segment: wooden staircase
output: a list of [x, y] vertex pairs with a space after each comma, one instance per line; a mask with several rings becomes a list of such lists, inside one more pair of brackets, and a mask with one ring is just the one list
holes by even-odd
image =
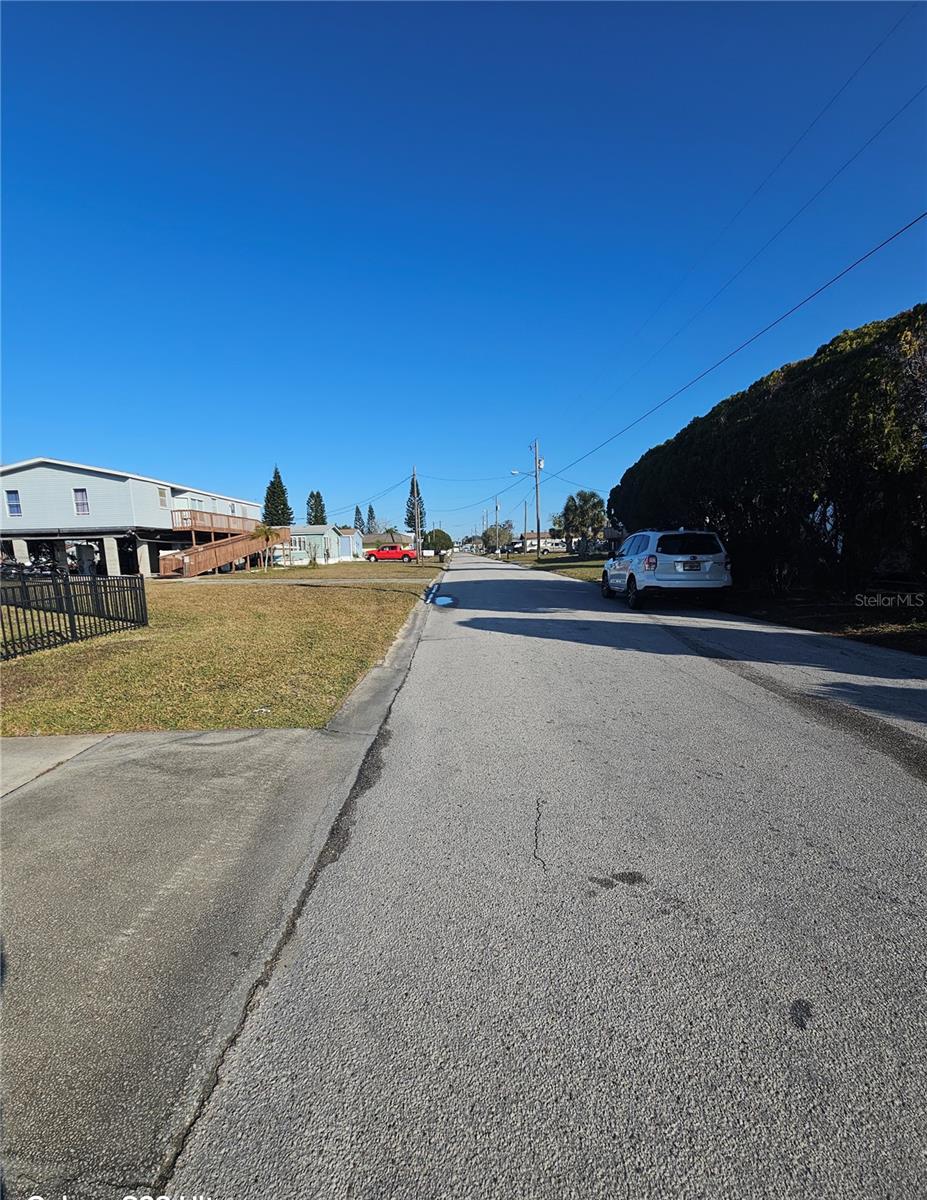
[[[159, 567], [159, 574], [163, 577], [192, 577], [264, 551], [267, 545], [264, 539], [251, 533], [243, 533], [238, 535], [190, 547], [161, 557]], [[290, 530], [286, 527], [275, 528], [275, 536], [270, 545], [272, 546], [288, 539]]]

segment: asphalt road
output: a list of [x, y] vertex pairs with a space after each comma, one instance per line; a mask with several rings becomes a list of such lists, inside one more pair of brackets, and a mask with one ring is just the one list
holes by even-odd
[[258, 1195], [370, 1198], [618, 1197], [911, 1198], [925, 1195], [925, 825], [927, 696], [921, 662], [910, 656], [705, 612], [630, 613], [584, 584], [488, 562], [458, 559], [440, 591], [456, 603], [431, 610], [409, 674], [370, 757], [331, 858], [268, 985], [223, 1061], [215, 1090], [188, 1134], [167, 1191], [226, 1197]]
[[700, 610], [633, 613], [572, 580], [462, 557], [440, 587], [450, 606], [429, 608], [413, 658], [386, 664], [390, 694], [352, 703], [327, 731], [116, 737], [88, 747], [4, 799], [4, 896], [9, 947], [4, 1009], [10, 1194], [104, 1198], [132, 1194], [432, 1200], [458, 1198], [913, 1198], [925, 1195], [925, 828], [927, 696], [922, 659]]

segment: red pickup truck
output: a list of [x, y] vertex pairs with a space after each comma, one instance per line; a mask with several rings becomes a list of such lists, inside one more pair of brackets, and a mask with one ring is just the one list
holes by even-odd
[[385, 544], [375, 549], [366, 550], [365, 555], [368, 562], [376, 562], [394, 560], [400, 560], [405, 563], [415, 560], [417, 556], [414, 548], [406, 547], [396, 544]]

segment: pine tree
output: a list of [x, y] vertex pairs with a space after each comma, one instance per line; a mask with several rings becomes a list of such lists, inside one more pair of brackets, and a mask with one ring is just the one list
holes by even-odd
[[410, 532], [414, 532], [416, 527], [416, 503], [419, 511], [419, 529], [424, 531], [426, 523], [424, 502], [422, 498], [417, 479], [413, 478], [410, 484], [410, 491], [406, 508], [406, 527]]
[[287, 491], [278, 468], [275, 464], [274, 471], [266, 490], [262, 518], [264, 524], [270, 526], [290, 526], [293, 522], [293, 513], [288, 501]]
[[310, 491], [307, 501], [307, 524], [314, 525], [328, 525], [327, 516], [323, 499], [320, 491]]
[[380, 532], [379, 524], [372, 503], [367, 508], [366, 534], [376, 534]]
[[354, 528], [363, 534], [367, 532], [364, 526], [362, 514], [359, 504], [355, 506], [354, 521]]

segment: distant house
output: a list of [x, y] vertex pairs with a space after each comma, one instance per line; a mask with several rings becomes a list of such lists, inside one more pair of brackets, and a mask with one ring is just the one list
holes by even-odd
[[40, 456], [1, 467], [3, 497], [0, 518], [3, 555], [22, 563], [45, 558], [89, 574], [158, 573], [160, 556], [249, 532], [258, 523], [262, 511], [256, 502], [123, 471]]
[[363, 537], [359, 530], [352, 528], [339, 528], [341, 560], [348, 561], [363, 558]]
[[342, 554], [340, 533], [337, 527], [332, 525], [293, 525], [290, 531], [289, 551], [282, 547], [275, 551], [275, 559], [289, 562], [293, 565], [304, 565], [312, 561], [325, 565], [341, 561]]
[[[562, 547], [563, 543], [562, 538], [556, 538], [550, 530], [540, 530], [540, 550], [548, 550]], [[535, 529], [522, 533], [521, 538], [522, 545], [526, 552], [536, 552], [538, 543], [538, 533]]]
[[602, 539], [609, 543], [609, 548], [612, 553], [616, 552], [627, 536], [627, 532], [623, 526], [606, 526], [602, 533]]
[[395, 537], [383, 532], [373, 534], [364, 534], [362, 540], [363, 548], [372, 549], [387, 544], [397, 544], [407, 547], [412, 545], [414, 539], [411, 534], [403, 532], [397, 532]]

